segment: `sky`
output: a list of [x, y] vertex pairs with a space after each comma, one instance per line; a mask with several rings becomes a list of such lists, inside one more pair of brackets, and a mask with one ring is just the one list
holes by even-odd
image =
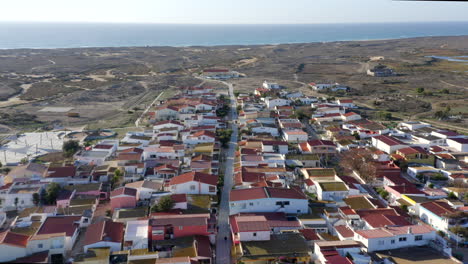
[[0, 21], [77, 22], [141, 23], [171, 23], [194, 24], [298, 24], [321, 23], [354, 23], [377, 22], [408, 22], [431, 21], [468, 21], [468, 2], [415, 2], [383, 0], [239, 0], [5, 0], [1, 2], [0, 13]]

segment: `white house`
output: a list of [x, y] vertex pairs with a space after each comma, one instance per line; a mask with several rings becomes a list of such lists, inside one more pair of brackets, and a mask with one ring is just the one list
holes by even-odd
[[283, 133], [284, 139], [288, 142], [306, 142], [308, 139], [308, 134], [302, 130], [284, 130]]
[[153, 129], [154, 133], [159, 133], [157, 132], [163, 131], [169, 129], [175, 129], [178, 131], [184, 129], [184, 125], [181, 123], [177, 121], [169, 120], [165, 120], [167, 121], [162, 121], [158, 122], [153, 125]]
[[459, 152], [468, 152], [468, 138], [448, 138], [446, 141], [449, 147]]
[[281, 86], [279, 84], [275, 83], [271, 83], [265, 80], [263, 83], [263, 87], [266, 89], [270, 89], [268, 90], [275, 89], [281, 89]]
[[148, 249], [148, 235], [149, 225], [148, 220], [137, 220], [133, 221], [127, 221], [126, 226], [124, 238], [123, 240], [124, 242], [123, 250], [144, 249]]
[[349, 112], [347, 113], [341, 114], [341, 119], [346, 122], [351, 121], [353, 121], [362, 119], [362, 117], [358, 114], [353, 112]]
[[199, 172], [188, 172], [172, 178], [169, 183], [169, 190], [174, 194], [206, 194], [215, 195], [217, 191], [218, 176]]
[[435, 173], [440, 172], [440, 170], [436, 168], [429, 166], [421, 166], [419, 167], [408, 167], [407, 172], [408, 175], [414, 178], [416, 178], [417, 175], [421, 173], [427, 173], [431, 172]]
[[405, 143], [393, 137], [392, 137], [385, 135], [381, 135], [373, 137], [372, 136], [371, 142], [372, 140], [372, 146], [389, 154], [393, 153], [397, 150], [402, 148], [409, 147]]
[[269, 241], [270, 239], [271, 228], [268, 223], [267, 219], [262, 215], [238, 215], [230, 217], [230, 223], [231, 231], [233, 234], [233, 238], [235, 242], [254, 241]]
[[334, 181], [319, 182], [314, 180], [314, 183], [316, 187], [317, 197], [319, 200], [334, 201], [338, 201], [342, 200], [348, 196], [350, 191], [349, 188], [344, 182], [336, 180]]
[[367, 230], [356, 230], [355, 233], [354, 240], [362, 243], [367, 247], [367, 251], [370, 252], [403, 248], [428, 245], [433, 240], [436, 238], [436, 233], [434, 229], [426, 225], [412, 225], [408, 226], [391, 226], [382, 228]]
[[34, 236], [31, 237], [28, 243], [28, 249], [30, 254], [32, 254], [48, 250], [50, 255], [56, 254], [60, 254], [64, 255], [72, 249], [79, 234], [79, 224], [81, 221], [81, 216], [55, 216], [53, 217], [48, 217], [41, 226]]
[[120, 251], [122, 247], [122, 243], [124, 227], [123, 223], [108, 221], [100, 221], [102, 222], [95, 223], [88, 226], [86, 232], [83, 245], [85, 253], [91, 248], [110, 248], [111, 252]]
[[352, 99], [340, 99], [336, 101], [337, 104], [343, 107], [348, 108], [356, 108], [356, 105], [354, 104]]
[[308, 214], [308, 199], [302, 191], [294, 188], [282, 188], [260, 187], [259, 188], [241, 189], [237, 189], [231, 190], [230, 197], [230, 215], [241, 213], [262, 212], [282, 212], [290, 214]]
[[141, 181], [134, 182], [130, 183], [128, 183], [124, 186], [138, 190], [137, 191], [137, 199], [142, 200], [150, 200], [152, 196], [152, 194], [157, 192], [161, 190], [163, 184], [159, 183], [153, 181], [143, 180]]
[[211, 143], [215, 142], [216, 138], [216, 134], [210, 131], [203, 130], [201, 131], [197, 131], [191, 134], [184, 137], [183, 136], [183, 140], [184, 144], [194, 145], [202, 143]]
[[454, 224], [450, 222], [447, 216], [457, 211], [447, 203], [442, 201], [430, 201], [432, 202], [427, 202], [419, 204], [416, 204], [414, 210], [417, 216], [424, 222], [428, 224], [438, 230], [445, 232], [447, 232], [450, 226]]
[[286, 106], [290, 105], [290, 100], [286, 99], [278, 98], [271, 99], [273, 98], [265, 98], [265, 103], [268, 109], [273, 109], [278, 106]]
[[4, 263], [16, 260], [15, 259], [27, 256], [29, 251], [27, 247], [29, 236], [24, 235], [11, 232], [7, 230], [0, 233], [0, 262]]

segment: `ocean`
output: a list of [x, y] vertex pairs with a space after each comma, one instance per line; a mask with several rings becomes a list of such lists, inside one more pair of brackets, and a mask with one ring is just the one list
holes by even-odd
[[394, 39], [430, 36], [449, 36], [468, 35], [468, 22], [392, 23], [346, 24], [315, 24], [293, 25], [187, 25], [165, 24], [104, 24], [82, 23], [11, 23], [1, 22], [0, 27], [0, 49], [41, 48], [117, 47], [138, 46], [205, 46], [275, 44], [292, 43], [326, 42], [354, 40]]

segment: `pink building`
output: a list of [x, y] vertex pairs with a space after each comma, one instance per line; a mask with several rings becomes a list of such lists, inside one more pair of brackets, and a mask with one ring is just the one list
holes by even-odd
[[124, 187], [120, 187], [111, 192], [110, 197], [112, 210], [114, 210], [117, 208], [132, 208], [136, 207], [137, 197], [137, 190], [132, 188]]
[[210, 214], [192, 214], [182, 215], [178, 214], [164, 215], [166, 214], [161, 215], [155, 214], [157, 215], [153, 215], [153, 219], [150, 219], [150, 226], [151, 238], [153, 241], [169, 239], [197, 235], [209, 235], [210, 231], [214, 231], [214, 226], [209, 222], [210, 218]]

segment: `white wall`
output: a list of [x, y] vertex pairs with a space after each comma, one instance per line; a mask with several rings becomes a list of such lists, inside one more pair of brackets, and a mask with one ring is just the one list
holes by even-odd
[[15, 259], [27, 256], [27, 249], [25, 248], [7, 245], [8, 244], [0, 244], [0, 262], [7, 262], [15, 260]]
[[[255, 232], [239, 232], [239, 235], [240, 241], [269, 241], [270, 239], [270, 231], [257, 231]], [[253, 235], [256, 234], [256, 236]]]
[[[367, 248], [369, 252], [384, 250], [388, 250], [407, 247], [420, 246], [427, 245], [430, 241], [435, 239], [436, 235], [435, 231], [424, 234], [407, 234], [390, 237], [367, 239], [363, 237], [356, 233], [354, 239], [354, 240], [362, 242]], [[422, 235], [422, 240], [415, 241], [415, 236], [419, 236], [417, 235]], [[406, 237], [406, 241], [399, 241], [399, 239], [405, 237]]]
[[[260, 199], [240, 201], [230, 201], [230, 215], [246, 212], [283, 212], [288, 213], [295, 214], [299, 213], [304, 214], [308, 213], [308, 199], [293, 199], [267, 198], [263, 198], [265, 199]], [[281, 206], [275, 203], [280, 201], [289, 201], [290, 205], [285, 205], [283, 209]]]
[[[209, 194], [213, 195], [216, 194], [216, 186], [214, 186], [215, 188], [213, 192], [209, 192], [209, 187], [210, 185], [193, 181], [189, 182], [170, 186], [170, 191], [175, 194]], [[195, 186], [194, 190], [191, 189], [191, 186]]]

